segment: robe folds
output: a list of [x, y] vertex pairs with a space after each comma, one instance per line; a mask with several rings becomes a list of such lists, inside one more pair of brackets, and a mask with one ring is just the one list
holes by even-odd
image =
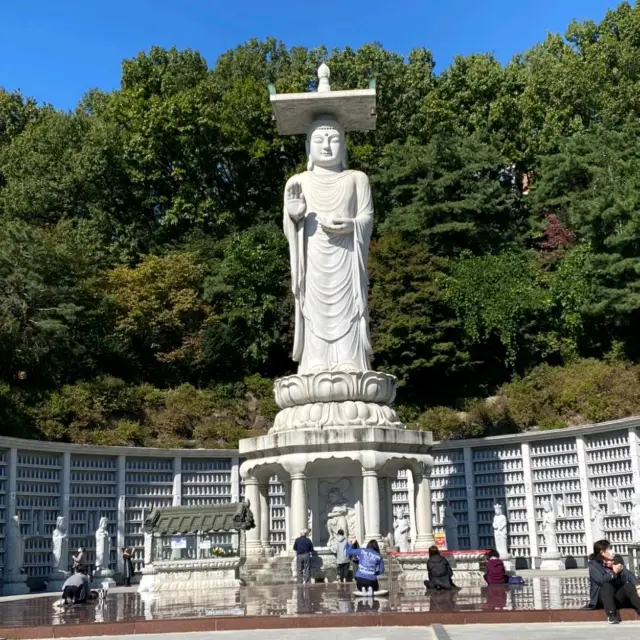
[[[292, 357], [299, 365], [298, 374], [326, 371], [367, 371], [371, 369], [370, 362], [371, 349], [367, 300], [368, 286], [367, 261], [373, 222], [373, 205], [368, 177], [360, 171], [347, 170], [334, 174], [319, 174], [309, 170], [292, 178], [300, 182], [306, 203], [305, 217], [296, 224], [288, 214], [285, 201], [283, 227], [289, 243], [293, 294], [295, 299], [295, 337]], [[353, 232], [343, 235], [326, 232], [319, 223], [319, 219], [331, 222], [336, 218], [349, 218], [354, 220]]]

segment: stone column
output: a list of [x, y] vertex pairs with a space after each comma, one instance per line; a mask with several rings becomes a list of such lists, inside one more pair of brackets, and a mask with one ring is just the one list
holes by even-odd
[[385, 479], [386, 487], [386, 492], [387, 500], [385, 517], [386, 521], [386, 526], [388, 531], [393, 534], [394, 532], [393, 502], [393, 479], [389, 478]]
[[[70, 528], [70, 503], [71, 481], [71, 457], [70, 452], [64, 452], [62, 456], [61, 493], [62, 494], [61, 513]], [[45, 532], [41, 531], [42, 535]]]
[[17, 448], [11, 448], [8, 452], [7, 468], [8, 478], [8, 487], [9, 497], [8, 506], [6, 514], [6, 521], [8, 522], [16, 515], [17, 493], [17, 466], [18, 452]]
[[116, 540], [117, 550], [116, 555], [118, 572], [124, 573], [124, 560], [119, 550], [126, 546], [126, 456], [119, 454], [117, 462], [117, 492], [118, 498]]
[[631, 465], [633, 476], [633, 484], [635, 493], [640, 495], [640, 438], [639, 440], [636, 427], [629, 427], [629, 440], [631, 461]]
[[406, 482], [409, 508], [408, 506], [410, 521], [411, 545], [412, 549], [415, 545], [417, 537], [416, 512], [415, 506], [416, 506], [415, 494], [416, 488], [412, 471], [406, 468], [405, 473]]
[[308, 507], [306, 483], [306, 474], [299, 472], [297, 473], [291, 473], [291, 487], [290, 491], [291, 501], [291, 508], [290, 517], [291, 523], [290, 542], [291, 546], [302, 530], [308, 528]]
[[260, 502], [260, 536], [261, 546], [265, 554], [270, 553], [271, 549], [270, 536], [270, 515], [269, 492], [269, 482], [267, 478], [266, 482], [261, 480], [259, 484]]
[[580, 483], [582, 507], [585, 533], [585, 544], [587, 554], [591, 553], [594, 543], [591, 518], [591, 498], [589, 488], [588, 470], [587, 461], [587, 455], [583, 436], [576, 436], [576, 448]]
[[317, 478], [307, 478], [306, 483], [308, 502], [308, 509], [311, 513], [311, 530], [309, 536], [316, 546], [320, 544], [321, 530], [321, 526], [322, 524], [319, 517], [320, 511], [318, 486], [319, 484]]
[[470, 541], [470, 549], [479, 549], [477, 506], [475, 492], [475, 486], [472, 451], [471, 447], [465, 447], [463, 451], [467, 500], [469, 533]]
[[248, 556], [253, 556], [262, 555], [261, 528], [261, 504], [260, 490], [257, 478], [253, 476], [248, 476], [244, 478], [245, 492], [245, 497], [249, 502], [253, 514], [256, 527], [246, 531], [246, 552]]
[[538, 557], [539, 553], [537, 531], [533, 477], [531, 465], [531, 459], [530, 446], [529, 442], [522, 442], [521, 449], [523, 461], [523, 471], [525, 490], [525, 500], [527, 516], [527, 527], [529, 534], [529, 541], [530, 555], [533, 565], [533, 558]]
[[366, 469], [362, 468], [363, 484], [363, 498], [365, 526], [365, 538], [366, 542], [373, 539], [377, 540], [381, 540], [380, 527], [380, 503], [377, 473], [376, 469]]
[[415, 503], [416, 522], [417, 536], [414, 545], [414, 550], [425, 550], [434, 544], [431, 498], [430, 477], [430, 471], [425, 465], [420, 465], [419, 469], [414, 470], [414, 483], [417, 488]]
[[231, 459], [231, 474], [230, 478], [231, 484], [231, 502], [240, 502], [240, 488], [239, 465], [239, 460], [238, 456], [233, 456]]
[[175, 457], [173, 461], [173, 493], [172, 502], [173, 506], [181, 506], [182, 490], [182, 459], [179, 457]]

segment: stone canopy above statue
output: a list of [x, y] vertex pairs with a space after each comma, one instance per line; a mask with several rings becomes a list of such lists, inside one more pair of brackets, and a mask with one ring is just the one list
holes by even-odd
[[199, 533], [222, 532], [248, 530], [255, 527], [254, 518], [248, 503], [244, 502], [215, 505], [208, 505], [193, 507], [180, 506], [154, 509], [144, 523], [143, 528], [144, 532], [159, 536], [173, 536]]
[[376, 130], [376, 97], [375, 80], [370, 81], [370, 89], [360, 90], [332, 91], [329, 82], [330, 73], [327, 64], [322, 64], [318, 71], [319, 84], [317, 92], [277, 94], [273, 85], [269, 86], [271, 103], [279, 134], [286, 135], [306, 134], [309, 127], [316, 118], [323, 116], [330, 116], [339, 122], [346, 132]]

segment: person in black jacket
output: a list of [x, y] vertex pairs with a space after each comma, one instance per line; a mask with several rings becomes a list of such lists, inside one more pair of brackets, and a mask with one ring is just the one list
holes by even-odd
[[603, 608], [607, 614], [609, 624], [618, 624], [620, 620], [619, 609], [626, 606], [630, 606], [640, 613], [640, 597], [637, 592], [638, 579], [624, 566], [621, 556], [614, 556], [610, 542], [606, 540], [599, 540], [594, 545], [594, 550], [589, 562], [590, 600], [587, 608]]
[[438, 547], [434, 545], [429, 548], [429, 557], [427, 564], [428, 579], [424, 581], [425, 586], [427, 590], [431, 589], [440, 590], [449, 590], [457, 588], [452, 581], [453, 572], [449, 563], [446, 558], [442, 556]]
[[300, 532], [300, 536], [294, 541], [293, 549], [296, 554], [296, 566], [298, 583], [303, 584], [310, 584], [311, 556], [314, 550], [312, 542], [308, 537], [308, 531], [305, 529]]

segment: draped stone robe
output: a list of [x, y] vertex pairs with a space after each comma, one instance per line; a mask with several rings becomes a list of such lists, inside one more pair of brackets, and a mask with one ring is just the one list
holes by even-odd
[[[295, 298], [295, 331], [293, 359], [299, 363], [298, 373], [303, 374], [330, 370], [341, 371], [367, 371], [371, 369], [370, 362], [371, 346], [369, 334], [367, 298], [368, 281], [367, 266], [369, 245], [373, 221], [373, 205], [368, 177], [363, 172], [347, 170], [339, 173], [323, 174], [307, 171], [295, 177], [301, 184], [307, 207], [304, 219], [296, 224], [287, 213], [285, 200], [284, 231], [289, 243], [293, 294]], [[326, 233], [318, 222], [319, 218], [330, 222], [335, 218], [350, 218], [354, 220], [354, 232], [344, 235]]]

